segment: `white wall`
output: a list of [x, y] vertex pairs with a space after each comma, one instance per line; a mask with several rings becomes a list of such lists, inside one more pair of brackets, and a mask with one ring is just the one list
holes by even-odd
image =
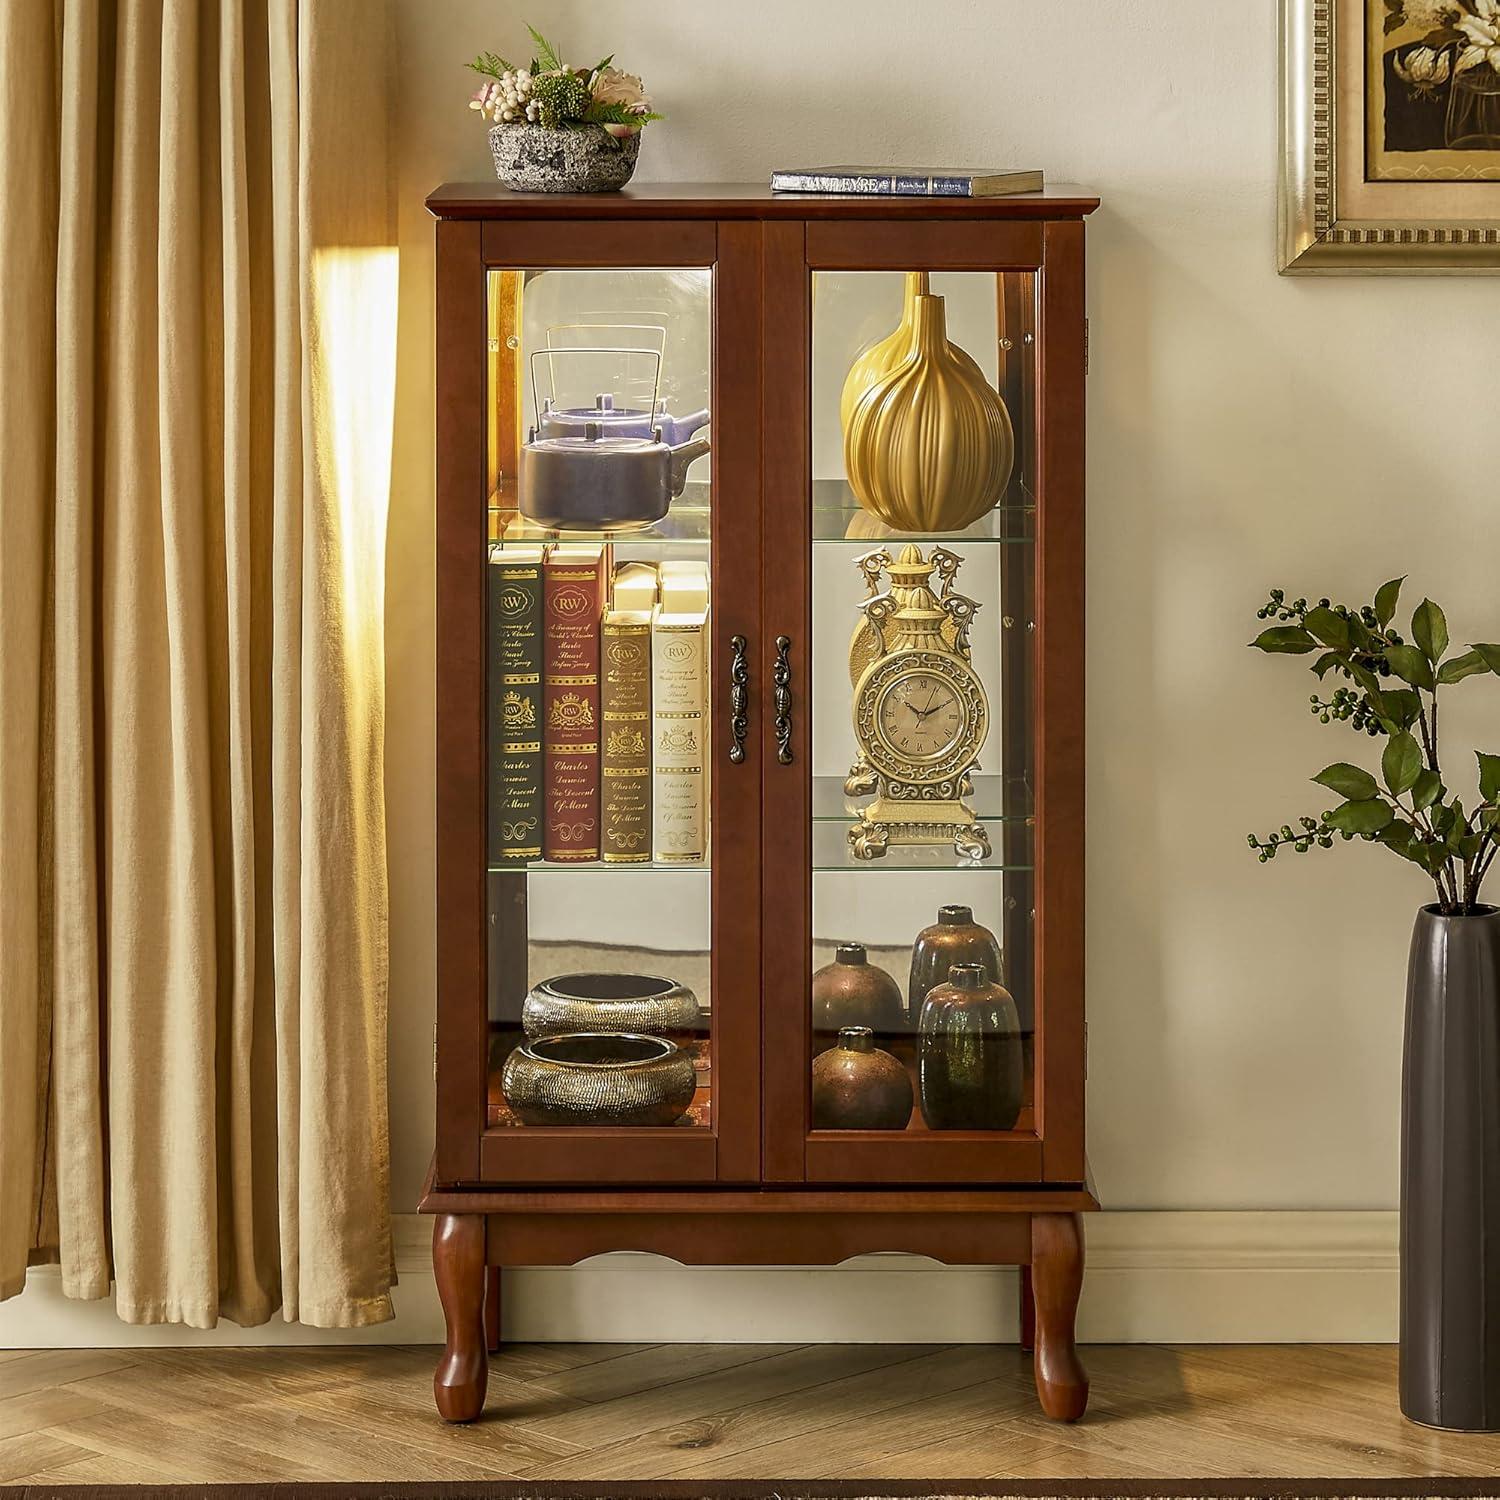
[[[561, 0], [527, 9], [486, 0], [399, 0], [401, 309], [397, 431], [388, 588], [394, 1179], [398, 1210], [414, 1203], [431, 1148], [433, 691], [431, 225], [421, 200], [441, 180], [482, 178], [491, 171], [462, 61], [482, 48], [521, 52], [528, 17], [580, 60], [610, 51], [643, 74], [669, 120], [647, 132], [641, 178], [763, 180], [773, 165], [834, 160], [966, 161], [1043, 167], [1053, 181], [1084, 181], [1105, 200], [1088, 227], [1093, 355], [1089, 433], [1089, 865], [1090, 1150], [1102, 1198], [1116, 1208], [1389, 1208], [1394, 1202], [1403, 966], [1411, 911], [1426, 896], [1416, 871], [1362, 845], [1256, 866], [1244, 835], [1323, 805], [1303, 778], [1326, 762], [1361, 751], [1346, 729], [1320, 728], [1305, 712], [1310, 676], [1244, 650], [1265, 587], [1352, 596], [1401, 571], [1447, 605], [1456, 640], [1500, 637], [1494, 518], [1500, 455], [1496, 368], [1500, 281], [1476, 279], [1283, 280], [1274, 274], [1276, 6], [1153, 0], [863, 0], [859, 6], [804, 0], [659, 0], [635, 8]], [[1456, 709], [1446, 720], [1455, 783], [1470, 777], [1459, 748], [1476, 732], [1500, 749], [1500, 719]], [[1458, 690], [1468, 704], [1496, 695], [1478, 678]]]

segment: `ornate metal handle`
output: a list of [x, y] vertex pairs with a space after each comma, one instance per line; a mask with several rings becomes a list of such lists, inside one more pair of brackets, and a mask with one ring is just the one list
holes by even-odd
[[776, 657], [773, 669], [774, 700], [776, 709], [775, 722], [778, 762], [783, 765], [791, 764], [793, 759], [791, 744], [792, 732], [791, 710], [792, 706], [790, 655], [791, 639], [784, 635], [779, 635], [776, 640]]
[[731, 717], [730, 721], [731, 741], [729, 756], [732, 763], [739, 764], [745, 760], [745, 741], [748, 729], [749, 681], [746, 637], [736, 633], [731, 639], [730, 688]]

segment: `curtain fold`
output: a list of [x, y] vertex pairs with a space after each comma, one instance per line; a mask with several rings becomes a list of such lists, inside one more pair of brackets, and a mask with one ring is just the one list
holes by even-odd
[[[0, 9], [0, 398], [0, 1294], [20, 1291], [28, 1262], [58, 1259], [69, 1296], [115, 1296], [125, 1320], [261, 1323], [276, 1313], [329, 1327], [391, 1316], [386, 1093], [386, 878], [383, 798], [383, 571], [394, 359], [395, 257], [384, 122], [390, 17], [381, 0], [9, 0]], [[378, 108], [347, 108], [349, 77]]]

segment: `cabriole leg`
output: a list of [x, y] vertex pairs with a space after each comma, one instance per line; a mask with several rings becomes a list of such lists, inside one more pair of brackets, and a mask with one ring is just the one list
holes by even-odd
[[486, 1279], [485, 1220], [482, 1215], [438, 1215], [434, 1226], [433, 1257], [435, 1276], [446, 1323], [447, 1341], [434, 1378], [434, 1394], [439, 1414], [449, 1422], [471, 1422], [483, 1409], [487, 1379], [487, 1362], [484, 1311]]
[[1084, 1256], [1080, 1215], [1073, 1213], [1032, 1215], [1032, 1283], [1036, 1317], [1034, 1367], [1038, 1396], [1045, 1415], [1056, 1420], [1073, 1421], [1081, 1417], [1087, 1407], [1088, 1377], [1078, 1358], [1075, 1343], [1075, 1319], [1082, 1283]]

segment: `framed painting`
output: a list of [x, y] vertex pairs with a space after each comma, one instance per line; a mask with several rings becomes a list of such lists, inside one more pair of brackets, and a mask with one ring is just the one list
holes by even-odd
[[1281, 0], [1282, 155], [1279, 212], [1279, 267], [1284, 274], [1494, 273], [1500, 270], [1500, 0]]

